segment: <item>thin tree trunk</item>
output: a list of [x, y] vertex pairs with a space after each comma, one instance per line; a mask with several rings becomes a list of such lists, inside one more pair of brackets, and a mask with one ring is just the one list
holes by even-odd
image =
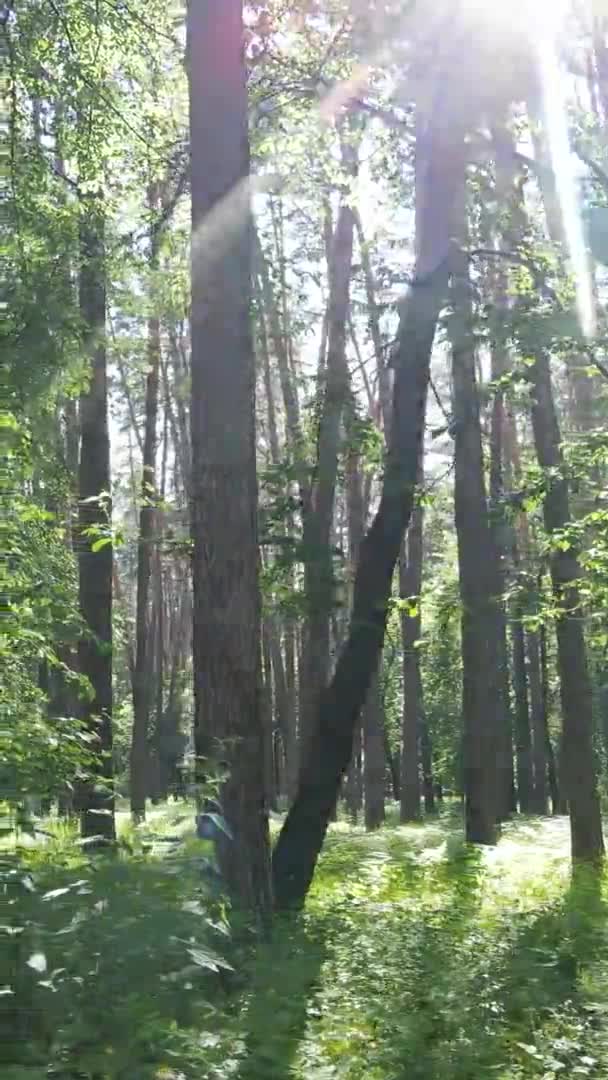
[[435, 786], [432, 759], [432, 743], [426, 714], [424, 708], [424, 701], [421, 668], [419, 662], [417, 676], [419, 681], [418, 694], [418, 699], [421, 704], [420, 725], [420, 753], [421, 759], [423, 792], [425, 811], [428, 815], [435, 812]]
[[387, 731], [386, 722], [383, 730], [385, 755], [390, 774], [394, 801], [399, 802], [401, 793], [400, 774], [398, 757], [391, 749]]
[[242, 0], [201, 0], [188, 8], [192, 205], [192, 385], [191, 418], [192, 446], [191, 515], [193, 529], [195, 748], [200, 760], [227, 762], [228, 774], [221, 787], [221, 804], [231, 835], [221, 832], [215, 844], [225, 882], [236, 903], [256, 913], [259, 923], [266, 924], [271, 904], [268, 815], [264, 797], [264, 730], [259, 698], [260, 600], [258, 585], [257, 504], [255, 429], [255, 369], [250, 327], [250, 249], [249, 160], [246, 83], [243, 48]]
[[549, 683], [546, 632], [546, 627], [540, 626], [540, 654], [541, 688], [545, 734], [545, 743], [547, 759], [549, 786], [553, 814], [564, 814], [568, 812], [567, 804], [560, 789], [554, 751], [549, 728]]
[[297, 790], [298, 762], [298, 683], [296, 667], [296, 658], [297, 652], [295, 619], [288, 615], [285, 620], [284, 633], [285, 675], [287, 698], [287, 709], [286, 728], [287, 732], [286, 751], [287, 793], [290, 804], [294, 798]]
[[[563, 749], [565, 794], [570, 806], [571, 837], [573, 858], [596, 858], [604, 852], [599, 801], [597, 792], [592, 737], [592, 704], [578, 587], [580, 572], [576, 551], [554, 548], [551, 557], [551, 575], [554, 598], [559, 610], [556, 627], [563, 723]], [[547, 487], [544, 500], [544, 522], [549, 536], [567, 525], [570, 520], [569, 496], [567, 482], [562, 473], [561, 437], [553, 397], [549, 359], [544, 353], [537, 353], [532, 371], [532, 419], [538, 464], [547, 472]]]
[[373, 344], [376, 363], [380, 409], [385, 438], [388, 442], [391, 414], [391, 374], [384, 354], [374, 279], [369, 251], [360, 214], [355, 210], [355, 219], [364, 278], [370, 334]]
[[[82, 834], [86, 837], [99, 836], [109, 842], [115, 838], [112, 756], [112, 577], [110, 445], [108, 423], [108, 397], [105, 329], [106, 303], [104, 232], [103, 211], [92, 200], [83, 211], [80, 229], [81, 260], [79, 286], [79, 304], [84, 327], [84, 345], [91, 363], [91, 379], [80, 399], [79, 523], [78, 534], [79, 602], [85, 629], [78, 643], [79, 672], [89, 680], [92, 696], [83, 703], [83, 718], [94, 740], [89, 778], [81, 785], [78, 795]], [[106, 541], [95, 551], [96, 539]]]
[[[348, 523], [348, 607], [352, 609], [354, 584], [359, 553], [365, 530], [366, 505], [363, 493], [360, 465], [360, 448], [357, 443], [355, 433], [351, 430], [350, 415], [347, 426], [348, 449], [345, 466], [345, 487], [346, 511]], [[351, 821], [356, 825], [363, 803], [362, 748], [363, 744], [361, 724], [358, 724], [353, 744], [353, 753], [344, 787], [344, 795]]]
[[512, 628], [513, 666], [513, 682], [515, 701], [515, 731], [517, 778], [517, 791], [520, 811], [525, 814], [534, 811], [533, 794], [533, 776], [532, 749], [528, 692], [524, 631], [522, 619], [523, 613], [522, 607], [519, 603], [514, 613]]
[[413, 511], [407, 535], [403, 543], [400, 564], [400, 596], [403, 601], [414, 605], [414, 614], [405, 607], [401, 616], [401, 627], [403, 651], [403, 700], [401, 754], [401, 794], [400, 819], [402, 823], [418, 820], [421, 812], [420, 757], [420, 717], [423, 705], [418, 695], [422, 688], [419, 676], [419, 652], [415, 645], [420, 636], [421, 623], [419, 609], [422, 572], [422, 508], [418, 507]]
[[266, 799], [269, 808], [276, 811], [277, 807], [277, 790], [275, 780], [275, 711], [273, 707], [273, 684], [272, 675], [271, 652], [268, 628], [264, 623], [262, 632], [261, 673], [261, 687], [264, 729], [264, 762]]
[[528, 682], [530, 691], [530, 706], [534, 773], [533, 806], [534, 813], [547, 814], [547, 726], [541, 672], [539, 634], [537, 630], [528, 630], [525, 635], [526, 641]]
[[303, 518], [303, 541], [305, 564], [305, 588], [307, 612], [303, 653], [304, 697], [301, 701], [300, 743], [310, 737], [318, 710], [320, 697], [328, 682], [330, 650], [330, 618], [334, 603], [334, 579], [331, 534], [338, 470], [342, 420], [350, 390], [350, 382], [345, 350], [353, 244], [354, 218], [350, 206], [345, 204], [340, 207], [332, 248], [330, 264], [330, 288], [328, 306], [328, 344], [324, 391], [318, 441], [317, 478], [313, 488], [310, 508]]
[[[153, 314], [148, 320], [148, 371], [146, 379], [145, 410], [145, 430], [141, 480], [137, 572], [135, 676], [133, 686], [133, 727], [130, 760], [130, 802], [133, 821], [138, 822], [145, 818], [150, 767], [148, 737], [152, 682], [152, 640], [150, 613], [150, 584], [152, 572], [152, 548], [156, 514], [154, 503], [156, 492], [156, 452], [161, 342], [160, 337], [160, 320]], [[154, 251], [150, 263], [154, 267], [156, 260]]]
[[363, 725], [364, 745], [363, 749], [365, 826], [368, 831], [376, 829], [385, 821], [385, 780], [386, 766], [384, 746], [384, 718], [379, 675], [376, 671], [371, 683], [363, 710]]
[[343, 777], [352, 757], [354, 731], [381, 654], [394, 572], [404, 533], [412, 511], [423, 432], [431, 353], [439, 314], [446, 295], [448, 275], [447, 262], [453, 223], [453, 211], [464, 182], [465, 143], [463, 129], [447, 111], [440, 116], [433, 114], [434, 129], [428, 128], [424, 142], [425, 168], [419, 170], [418, 206], [416, 282], [402, 308], [399, 330], [399, 348], [395, 366], [391, 436], [378, 511], [361, 547], [354, 589], [354, 601], [348, 637], [342, 649], [332, 681], [322, 697], [318, 717], [300, 773], [298, 793], [282, 829], [272, 857], [276, 904], [281, 908], [301, 906], [309, 887]]
[[[504, 597], [507, 588], [509, 535], [510, 530], [504, 514], [505, 412], [503, 392], [499, 384], [494, 392], [492, 407], [490, 449], [490, 497], [491, 509], [490, 524], [494, 574], [493, 593], [495, 597], [496, 645], [498, 655], [499, 707], [497, 718], [498, 757], [497, 762], [499, 789], [497, 793], [497, 816], [500, 821], [508, 818], [514, 808], [513, 735], [513, 720], [511, 712], [506, 610]], [[507, 360], [502, 343], [496, 342], [492, 350], [492, 380], [497, 383], [507, 370]], [[497, 277], [496, 302], [506, 312], [505, 294], [507, 290], [501, 273]], [[524, 739], [523, 724], [525, 714], [523, 697], [518, 697], [515, 692], [519, 734]], [[527, 802], [527, 795], [520, 793], [520, 805]], [[520, 774], [525, 784], [525, 770]], [[514, 641], [514, 649], [519, 648]]]

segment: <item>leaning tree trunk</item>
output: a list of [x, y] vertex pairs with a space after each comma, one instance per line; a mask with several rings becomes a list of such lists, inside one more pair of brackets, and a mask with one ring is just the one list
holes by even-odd
[[354, 731], [381, 654], [394, 572], [404, 532], [412, 512], [423, 433], [430, 360], [439, 314], [446, 295], [448, 276], [448, 253], [452, 231], [454, 207], [464, 183], [465, 146], [463, 129], [447, 111], [434, 116], [421, 149], [425, 156], [425, 168], [419, 170], [416, 274], [411, 292], [402, 309], [398, 334], [390, 441], [379, 507], [373, 522], [361, 546], [354, 589], [354, 599], [349, 631], [332, 680], [321, 700], [318, 715], [301, 768], [298, 792], [274, 849], [273, 866], [276, 904], [282, 908], [302, 905], [309, 887], [343, 777], [352, 757]]
[[254, 912], [265, 923], [271, 905], [268, 817], [264, 796], [264, 730], [259, 698], [260, 604], [258, 585], [257, 500], [255, 432], [255, 368], [250, 326], [250, 246], [251, 234], [246, 79], [243, 49], [242, 0], [199, 0], [188, 8], [192, 211], [192, 386], [191, 409], [192, 455], [191, 497], [194, 595], [193, 644], [195, 707], [195, 749], [202, 767], [201, 780], [226, 762], [228, 775], [221, 784], [220, 799], [231, 836], [222, 831], [217, 841], [220, 868], [235, 903]]
[[79, 302], [84, 331], [84, 343], [91, 363], [91, 379], [80, 399], [80, 434], [78, 554], [79, 582], [79, 602], [84, 628], [78, 646], [79, 671], [90, 683], [92, 695], [83, 702], [84, 722], [94, 738], [89, 778], [81, 785], [78, 795], [82, 834], [86, 837], [99, 836], [112, 841], [115, 835], [112, 757], [112, 577], [110, 445], [108, 423], [108, 399], [105, 333], [106, 305], [104, 232], [103, 211], [91, 200], [84, 208], [80, 231], [80, 253]]
[[[572, 857], [577, 858], [598, 858], [604, 850], [599, 800], [597, 791], [592, 736], [592, 700], [578, 586], [580, 571], [576, 550], [554, 546], [550, 564], [553, 593], [558, 610], [556, 628], [563, 725], [562, 759], [564, 764], [563, 783], [570, 810]], [[539, 464], [546, 472], [546, 489], [543, 507], [545, 527], [549, 536], [566, 527], [570, 520], [568, 484], [563, 474], [560, 431], [553, 396], [549, 358], [544, 352], [539, 352], [531, 369], [532, 387], [532, 419], [536, 452]]]

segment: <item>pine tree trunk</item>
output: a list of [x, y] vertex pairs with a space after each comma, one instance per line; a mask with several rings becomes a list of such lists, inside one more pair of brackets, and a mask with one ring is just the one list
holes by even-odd
[[414, 605], [414, 613], [404, 609], [401, 616], [401, 624], [403, 655], [403, 699], [401, 763], [401, 792], [400, 819], [402, 823], [418, 820], [420, 816], [421, 787], [420, 782], [420, 720], [423, 704], [419, 697], [422, 687], [419, 671], [419, 652], [415, 645], [420, 636], [421, 621], [419, 611], [422, 570], [422, 509], [417, 506], [412, 515], [408, 532], [403, 544], [400, 561], [400, 595], [402, 600]]
[[363, 710], [363, 726], [364, 742], [363, 753], [364, 773], [363, 777], [364, 789], [365, 825], [369, 832], [381, 826], [385, 818], [385, 781], [386, 765], [384, 747], [384, 717], [379, 675], [376, 673], [373, 678]]
[[298, 792], [274, 849], [273, 870], [276, 903], [281, 909], [303, 905], [345, 772], [352, 758], [354, 731], [381, 654], [394, 572], [413, 505], [424, 422], [431, 353], [439, 314], [446, 295], [448, 275], [447, 261], [453, 224], [453, 210], [464, 182], [465, 143], [462, 128], [446, 113], [432, 120], [442, 128], [429, 129], [424, 140], [424, 178], [417, 193], [418, 214], [416, 280], [403, 307], [399, 326], [390, 441], [379, 507], [361, 547], [354, 589], [354, 600], [348, 636], [340, 654], [334, 675], [321, 701], [317, 720], [300, 773]]
[[266, 801], [269, 808], [276, 811], [277, 807], [277, 789], [275, 777], [275, 711], [273, 707], [276, 698], [273, 698], [273, 688], [271, 654], [268, 629], [267, 625], [263, 624], [262, 637], [262, 645], [260, 669], [261, 681], [261, 693], [264, 733], [264, 764]]
[[[112, 579], [113, 557], [109, 533], [111, 526], [111, 488], [107, 372], [105, 333], [106, 307], [104, 230], [103, 212], [92, 200], [84, 210], [80, 228], [80, 254], [79, 301], [84, 330], [84, 344], [91, 363], [91, 379], [80, 399], [79, 520], [78, 527], [79, 605], [85, 628], [78, 645], [79, 672], [89, 680], [93, 697], [82, 702], [83, 717], [95, 741], [92, 746], [93, 759], [89, 778], [80, 787], [78, 798], [82, 834], [86, 837], [99, 836], [108, 842], [115, 838], [112, 756]], [[103, 537], [107, 541], [95, 552], [95, 541]]]
[[221, 833], [216, 843], [221, 872], [236, 905], [254, 912], [259, 922], [265, 925], [271, 905], [268, 817], [264, 796], [264, 729], [259, 697], [260, 601], [258, 586], [257, 505], [255, 429], [255, 370], [250, 325], [250, 257], [249, 150], [241, 0], [200, 0], [188, 8], [192, 200], [192, 388], [191, 411], [192, 453], [191, 505], [194, 597], [193, 646], [195, 706], [195, 750], [208, 775], [223, 760], [229, 773], [220, 790], [221, 805], [231, 836]]
[[[563, 750], [565, 795], [570, 807], [572, 858], [596, 858], [603, 854], [604, 848], [592, 742], [592, 704], [578, 587], [580, 572], [577, 555], [573, 549], [563, 550], [556, 548], [551, 555], [551, 575], [554, 598], [560, 612], [556, 625], [563, 724]], [[553, 397], [549, 359], [544, 353], [538, 353], [532, 371], [532, 419], [537, 457], [541, 468], [549, 470], [544, 505], [545, 527], [549, 535], [565, 527], [570, 520], [569, 496], [567, 482], [562, 475], [561, 437]]]
[[549, 790], [551, 798], [553, 814], [568, 814], [567, 803], [560, 788], [556, 759], [549, 728], [549, 677], [547, 647], [547, 635], [545, 626], [541, 625], [539, 634], [540, 654], [541, 686], [545, 732], [545, 743], [547, 759]]
[[354, 220], [350, 206], [342, 205], [339, 210], [329, 265], [330, 287], [328, 305], [328, 343], [323, 400], [318, 439], [317, 478], [313, 486], [310, 510], [304, 515], [303, 532], [305, 590], [307, 611], [302, 662], [304, 695], [301, 701], [300, 741], [305, 743], [313, 729], [321, 695], [328, 682], [330, 654], [330, 619], [334, 604], [334, 577], [331, 538], [343, 416], [350, 392], [350, 380], [345, 351], [353, 244]]
[[435, 786], [432, 759], [432, 745], [427, 718], [424, 708], [424, 703], [422, 677], [419, 663], [418, 668], [418, 678], [419, 682], [418, 697], [422, 705], [422, 712], [420, 718], [420, 748], [422, 775], [422, 784], [425, 812], [430, 814], [435, 812]]
[[[497, 763], [499, 789], [497, 793], [497, 820], [506, 820], [514, 809], [513, 739], [513, 720], [510, 701], [510, 687], [506, 613], [504, 597], [507, 585], [508, 562], [507, 558], [509, 530], [503, 507], [504, 490], [505, 442], [505, 413], [503, 391], [498, 387], [494, 392], [491, 420], [490, 459], [490, 502], [491, 506], [490, 525], [494, 572], [493, 594], [495, 598], [496, 636], [499, 674], [499, 709], [497, 717], [498, 756]], [[499, 380], [507, 371], [507, 358], [500, 343], [495, 343], [492, 352], [492, 364], [491, 375], [493, 381]], [[502, 280], [502, 276], [498, 276], [496, 303], [503, 305], [506, 289]], [[520, 712], [519, 717], [523, 723], [524, 712]], [[518, 700], [523, 709], [523, 697]]]
[[400, 802], [401, 792], [400, 773], [398, 756], [391, 750], [385, 722], [384, 729], [384, 738], [385, 756], [388, 766], [390, 774], [394, 802]]
[[152, 638], [150, 614], [150, 586], [152, 570], [152, 548], [156, 514], [153, 500], [156, 489], [156, 477], [155, 473], [160, 362], [160, 321], [155, 315], [148, 319], [148, 371], [146, 379], [145, 410], [145, 431], [143, 452], [137, 571], [136, 620], [136, 647], [133, 692], [133, 725], [130, 764], [130, 801], [133, 820], [137, 822], [145, 818], [150, 769], [148, 734], [152, 684]]
[[530, 691], [530, 708], [532, 735], [532, 747], [534, 772], [533, 809], [536, 814], [547, 814], [547, 727], [544, 699], [542, 690], [539, 637], [537, 630], [528, 630], [525, 636], [526, 640], [528, 682]]
[[523, 612], [520, 603], [515, 611], [512, 626], [513, 668], [513, 682], [515, 702], [515, 731], [517, 778], [517, 791], [520, 813], [531, 813], [534, 809], [533, 796], [532, 745], [531, 736], [524, 631], [522, 619]]
[[463, 680], [464, 773], [466, 804], [466, 836], [470, 842], [493, 844], [496, 839], [496, 822], [501, 807], [498, 795], [498, 755], [501, 749], [497, 719], [502, 711], [495, 596], [496, 580], [495, 556], [488, 517], [472, 322], [471, 284], [465, 255], [455, 258], [453, 296], [454, 310], [451, 325], [455, 450], [455, 485], [454, 492], [461, 603]]
[[362, 748], [362, 728], [357, 725], [353, 741], [353, 751], [351, 761], [344, 781], [343, 790], [344, 799], [349, 818], [352, 824], [357, 825], [363, 805]]

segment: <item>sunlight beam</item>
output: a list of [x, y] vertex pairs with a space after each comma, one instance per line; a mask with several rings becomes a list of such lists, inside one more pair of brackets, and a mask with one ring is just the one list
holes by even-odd
[[596, 314], [592, 275], [585, 240], [575, 172], [568, 131], [567, 105], [564, 89], [564, 74], [561, 69], [553, 36], [542, 35], [537, 42], [538, 71], [540, 80], [549, 149], [556, 185], [567, 249], [576, 291], [576, 307], [581, 330], [585, 337], [592, 337], [596, 330]]

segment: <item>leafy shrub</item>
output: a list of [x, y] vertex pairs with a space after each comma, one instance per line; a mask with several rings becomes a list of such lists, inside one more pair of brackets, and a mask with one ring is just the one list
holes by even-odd
[[222, 995], [222, 976], [229, 972], [227, 924], [223, 908], [208, 896], [201, 878], [199, 845], [193, 841], [163, 859], [149, 854], [118, 852], [115, 856], [97, 855], [90, 859], [69, 845], [49, 856], [42, 850], [25, 852], [3, 859], [2, 881], [7, 913], [2, 952], [8, 957], [8, 981], [3, 990], [2, 1047], [6, 1063], [49, 1068], [52, 1075], [115, 1078], [154, 1077], [163, 1063], [179, 1028], [187, 1029], [195, 1020], [200, 1029], [213, 1015], [212, 999]]

